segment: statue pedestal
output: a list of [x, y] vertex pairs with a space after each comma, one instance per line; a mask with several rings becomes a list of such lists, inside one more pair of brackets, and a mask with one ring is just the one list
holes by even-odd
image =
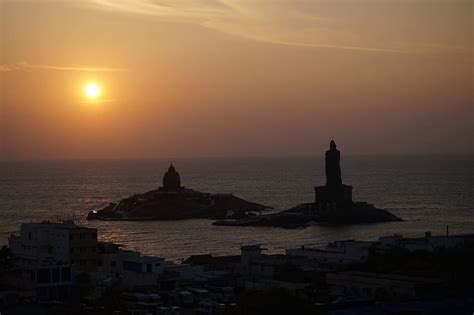
[[352, 186], [344, 185], [335, 186], [315, 186], [315, 203], [324, 207], [328, 204], [334, 205], [352, 204]]

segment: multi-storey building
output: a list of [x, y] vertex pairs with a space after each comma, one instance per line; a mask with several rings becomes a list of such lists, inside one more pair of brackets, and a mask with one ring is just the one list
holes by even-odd
[[82, 227], [78, 226], [72, 221], [57, 222], [43, 221], [39, 223], [25, 223], [21, 224], [21, 230], [19, 235], [11, 235], [9, 239], [9, 247], [21, 266], [29, 268], [44, 264], [45, 261], [53, 262], [57, 264], [73, 264], [76, 270], [91, 271], [96, 270], [98, 261], [97, 242], [97, 229]]

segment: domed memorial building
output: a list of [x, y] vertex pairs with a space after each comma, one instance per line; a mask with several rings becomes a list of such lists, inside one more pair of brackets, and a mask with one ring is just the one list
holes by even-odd
[[163, 186], [159, 188], [164, 191], [169, 192], [177, 191], [181, 189], [181, 181], [179, 173], [176, 170], [172, 163], [171, 163], [168, 169], [165, 173], [163, 177]]
[[162, 180], [162, 186], [155, 190], [131, 196], [123, 199], [118, 202], [112, 202], [103, 209], [90, 211], [87, 217], [89, 219], [112, 220], [173, 220], [197, 218], [207, 218], [211, 219], [222, 218], [242, 218], [270, 208], [268, 207], [247, 201], [230, 194], [213, 194], [186, 188], [181, 185], [181, 179], [180, 175], [172, 163], [164, 174]]

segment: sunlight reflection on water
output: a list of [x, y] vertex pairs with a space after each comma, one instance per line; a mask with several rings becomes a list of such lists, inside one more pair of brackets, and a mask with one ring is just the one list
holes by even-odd
[[[444, 233], [448, 223], [452, 233], [474, 232], [474, 215], [473, 159], [466, 157], [345, 157], [342, 162], [344, 182], [354, 186], [354, 200], [371, 202], [381, 208], [386, 208], [407, 221], [401, 222], [339, 227], [315, 226], [305, 229], [288, 230], [275, 228], [237, 227], [213, 226], [211, 220], [194, 220], [151, 222], [138, 222], [86, 221], [85, 216], [89, 210], [99, 208], [127, 196], [157, 188], [161, 183], [162, 174], [169, 164], [167, 160], [116, 161], [0, 162], [0, 244], [5, 244], [9, 234], [18, 230], [20, 222], [37, 220], [73, 217], [81, 224], [99, 228], [99, 235], [102, 240], [113, 241], [143, 252], [176, 260], [200, 253], [231, 254], [238, 253], [240, 245], [261, 243], [272, 252], [281, 252], [290, 246], [316, 245], [337, 239], [374, 239], [381, 235], [400, 233], [407, 235], [422, 235], [427, 229], [437, 233]], [[272, 206], [279, 210], [313, 199], [313, 186], [324, 183], [324, 169], [322, 157], [297, 157], [293, 158], [203, 159], [174, 160], [185, 186], [202, 191], [218, 193], [232, 193], [243, 198]]]

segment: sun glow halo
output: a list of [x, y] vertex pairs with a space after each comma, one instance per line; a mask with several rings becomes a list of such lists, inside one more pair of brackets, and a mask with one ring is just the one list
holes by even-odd
[[85, 85], [84, 89], [84, 93], [87, 98], [92, 99], [97, 99], [101, 94], [101, 86], [96, 83], [89, 83]]

